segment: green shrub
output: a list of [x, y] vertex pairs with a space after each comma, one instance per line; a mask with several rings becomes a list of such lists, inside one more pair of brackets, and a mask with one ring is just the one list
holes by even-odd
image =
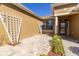
[[62, 44], [61, 37], [57, 35], [54, 35], [51, 42], [51, 47], [53, 52], [61, 55], [64, 55], [64, 49]]

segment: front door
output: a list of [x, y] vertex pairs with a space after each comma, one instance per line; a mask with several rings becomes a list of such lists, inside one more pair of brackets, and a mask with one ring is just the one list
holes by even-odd
[[64, 20], [59, 20], [59, 34], [62, 35], [67, 35], [67, 29], [68, 25], [67, 21], [69, 20], [66, 19]]

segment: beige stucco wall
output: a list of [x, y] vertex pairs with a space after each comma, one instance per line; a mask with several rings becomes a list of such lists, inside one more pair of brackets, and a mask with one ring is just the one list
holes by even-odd
[[78, 39], [79, 39], [79, 14], [73, 14], [75, 15], [71, 15], [69, 22], [70, 20], [70, 35], [75, 38]]
[[6, 32], [2, 22], [0, 18], [0, 45], [1, 45], [11, 42], [8, 40], [9, 38]]
[[[21, 30], [20, 39], [24, 39], [28, 37], [34, 36], [35, 35], [40, 34], [40, 31], [38, 25], [39, 24], [42, 22], [40, 20], [34, 17], [27, 13], [26, 13], [22, 10], [21, 10], [18, 8], [12, 5], [8, 4], [6, 4], [2, 5], [4, 4], [0, 5], [0, 13], [1, 11], [6, 12], [4, 11], [8, 12], [17, 13], [15, 14], [21, 17], [22, 17], [22, 25]], [[0, 32], [2, 31], [0, 27]], [[2, 34], [0, 33], [1, 36], [3, 33]], [[4, 35], [5, 35], [6, 34], [4, 34]]]

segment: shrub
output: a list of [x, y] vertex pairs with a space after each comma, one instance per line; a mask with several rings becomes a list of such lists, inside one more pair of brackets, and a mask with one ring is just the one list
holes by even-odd
[[62, 55], [64, 55], [64, 49], [62, 44], [61, 37], [57, 35], [54, 35], [52, 39], [51, 44], [52, 52]]

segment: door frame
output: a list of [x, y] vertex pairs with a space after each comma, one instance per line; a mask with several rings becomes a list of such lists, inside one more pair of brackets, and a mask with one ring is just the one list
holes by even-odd
[[[59, 22], [59, 35], [67, 35], [68, 23], [67, 24], [68, 19], [60, 19]], [[65, 28], [64, 29], [65, 33], [62, 33], [60, 32], [61, 30], [62, 29], [60, 24], [62, 23], [65, 23]]]

